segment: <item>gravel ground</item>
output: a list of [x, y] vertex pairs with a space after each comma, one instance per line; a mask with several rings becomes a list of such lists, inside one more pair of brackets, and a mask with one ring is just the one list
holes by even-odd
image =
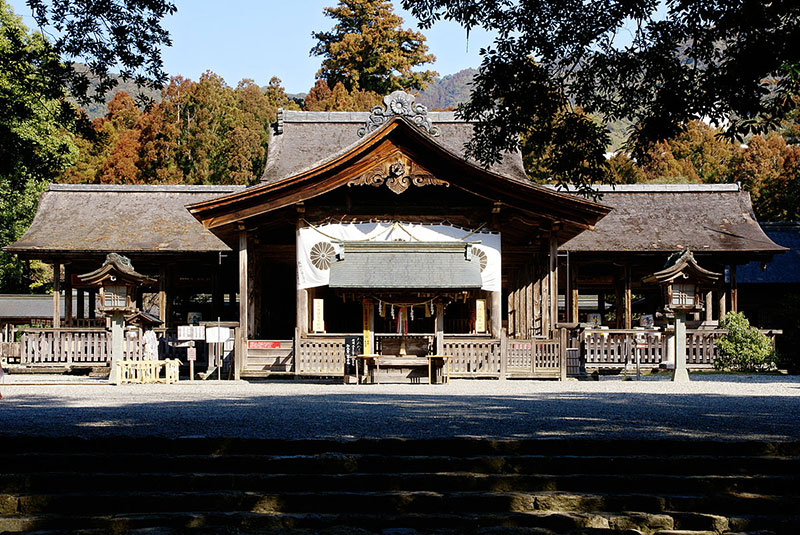
[[800, 376], [767, 376], [695, 375], [689, 384], [674, 384], [662, 377], [636, 381], [612, 380], [569, 382], [457, 380], [448, 385], [352, 385], [304, 383], [296, 381], [266, 382], [182, 382], [176, 385], [108, 385], [105, 381], [74, 377], [6, 375], [4, 384], [0, 384], [0, 436], [27, 435], [66, 436], [196, 436], [300, 439], [413, 438], [471, 437], [490, 438], [613, 438], [745, 440], [800, 440]]

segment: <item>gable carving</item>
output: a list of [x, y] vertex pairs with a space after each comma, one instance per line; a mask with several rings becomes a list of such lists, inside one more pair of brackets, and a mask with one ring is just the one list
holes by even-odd
[[385, 185], [396, 194], [401, 194], [411, 186], [422, 187], [431, 185], [449, 187], [449, 182], [435, 178], [432, 174], [417, 166], [407, 158], [398, 155], [376, 165], [366, 172], [348, 182], [348, 187], [366, 185], [376, 187]]
[[372, 109], [369, 117], [364, 125], [358, 129], [359, 138], [377, 129], [395, 116], [403, 116], [410, 120], [413, 124], [429, 133], [432, 137], [438, 137], [440, 133], [439, 128], [433, 125], [428, 116], [427, 107], [421, 104], [416, 104], [414, 96], [403, 91], [395, 91], [383, 98], [384, 106], [376, 106]]

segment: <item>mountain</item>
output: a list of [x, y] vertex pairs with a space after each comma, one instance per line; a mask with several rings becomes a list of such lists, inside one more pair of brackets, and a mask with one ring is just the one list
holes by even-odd
[[452, 108], [469, 99], [470, 88], [473, 77], [478, 71], [472, 68], [468, 68], [453, 74], [435, 78], [433, 82], [416, 98], [416, 102], [425, 105], [430, 110], [438, 110]]
[[[108, 111], [107, 105], [118, 91], [124, 91], [135, 98], [141, 93], [158, 103], [161, 99], [161, 91], [137, 87], [133, 81], [124, 81], [121, 77], [111, 74], [118, 80], [118, 85], [106, 94], [104, 103], [97, 103], [93, 102], [84, 108], [71, 98], [69, 100], [79, 107], [85, 110], [88, 116], [92, 120], [106, 115]], [[78, 63], [74, 68], [79, 71], [86, 71], [87, 67]]]

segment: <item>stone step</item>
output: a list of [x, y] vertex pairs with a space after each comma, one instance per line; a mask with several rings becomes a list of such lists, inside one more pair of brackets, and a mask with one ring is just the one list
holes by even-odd
[[[705, 497], [705, 502], [716, 510], [748, 506], [771, 507], [771, 500], [761, 504], [760, 495], [778, 495], [800, 500], [800, 478], [796, 476], [676, 476], [659, 474], [627, 475], [590, 474], [556, 475], [485, 474], [463, 473], [404, 473], [274, 474], [174, 473], [142, 473], [39, 472], [0, 474], [0, 494], [27, 494], [67, 492], [97, 492], [156, 491], [171, 492], [223, 491], [299, 492], [306, 491], [420, 491], [443, 492], [466, 491], [478, 492], [495, 491], [538, 493], [571, 493], [568, 498], [558, 498], [559, 502], [582, 504], [589, 503], [597, 496], [622, 496], [626, 499], [639, 494], [642, 501], [652, 501], [655, 506], [646, 510], [663, 510], [655, 503], [665, 503], [666, 497], [672, 497], [670, 503], [681, 503], [684, 495]], [[542, 501], [549, 495], [543, 494]]]
[[789, 535], [795, 534], [800, 517], [757, 517], [730, 520], [729, 528], [723, 531], [683, 527], [667, 515], [650, 515], [642, 513], [607, 514], [546, 513], [538, 512], [495, 514], [478, 513], [464, 514], [431, 513], [427, 514], [377, 514], [364, 512], [271, 514], [247, 512], [185, 512], [101, 515], [32, 515], [9, 518], [0, 517], [0, 533], [100, 533], [161, 535], [166, 533], [201, 534], [236, 533], [240, 535], [262, 533], [302, 535], [340, 534], [405, 533], [412, 535], [434, 534], [517, 535], [640, 535], [714, 535], [735, 533]]
[[217, 455], [280, 455], [345, 454], [379, 454], [389, 456], [427, 456], [440, 452], [456, 457], [495, 456], [511, 457], [531, 455], [552, 456], [607, 456], [622, 459], [637, 456], [659, 459], [678, 456], [733, 457], [800, 457], [800, 442], [737, 442], [717, 441], [643, 440], [536, 439], [524, 440], [442, 439], [363, 439], [352, 441], [326, 440], [302, 440], [215, 438], [108, 437], [87, 439], [75, 437], [3, 437], [3, 454], [32, 453], [80, 454], [85, 453], [124, 453]]
[[202, 491], [194, 492], [138, 491], [120, 492], [115, 493], [99, 492], [87, 492], [23, 494], [16, 497], [16, 508], [12, 505], [6, 508], [7, 514], [86, 514], [182, 511], [189, 502], [194, 509], [205, 511], [249, 511], [275, 513], [327, 513], [349, 510], [355, 503], [369, 511], [421, 513], [440, 512], [527, 512], [539, 510], [554, 512], [594, 513], [598, 511], [621, 511], [636, 509], [650, 513], [697, 512], [708, 514], [744, 516], [762, 514], [779, 515], [794, 511], [797, 500], [791, 497], [758, 495], [738, 496], [706, 496], [700, 495], [659, 497], [655, 496], [583, 496], [582, 500], [555, 499], [550, 495], [542, 495], [520, 492], [458, 492], [442, 493], [425, 491], [371, 492], [322, 491], [310, 492]]
[[24, 466], [27, 472], [58, 472], [69, 466], [72, 470], [98, 472], [118, 470], [120, 466], [145, 466], [151, 471], [189, 472], [201, 469], [205, 472], [236, 473], [319, 473], [442, 472], [462, 472], [492, 474], [644, 474], [661, 473], [675, 475], [767, 475], [800, 474], [800, 457], [760, 457], [700, 455], [692, 456], [631, 456], [623, 458], [616, 456], [537, 455], [494, 456], [438, 455], [391, 455], [371, 453], [329, 453], [284, 455], [238, 454], [221, 453], [204, 455], [149, 452], [88, 452], [82, 453], [29, 452], [13, 454], [0, 453], [0, 466]]

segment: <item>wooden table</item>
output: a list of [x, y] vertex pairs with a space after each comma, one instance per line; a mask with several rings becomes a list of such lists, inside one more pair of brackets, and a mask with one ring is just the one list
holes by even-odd
[[[423, 357], [405, 356], [394, 359], [394, 364], [405, 364], [402, 359], [407, 359], [408, 367], [419, 366], [419, 364], [412, 361], [418, 361], [422, 358], [427, 359], [429, 384], [433, 384], [433, 378], [434, 360], [441, 360], [443, 373], [441, 378], [443, 383], [449, 384], [449, 362], [452, 357], [447, 355], [426, 355]], [[365, 376], [366, 374], [366, 367], [373, 363], [376, 372], [373, 376], [373, 382], [379, 385], [380, 358], [391, 359], [391, 356], [376, 354], [361, 354], [354, 357], [362, 361], [365, 368]], [[362, 384], [360, 367], [356, 361], [356, 374], [357, 384]]]
[[439, 359], [443, 361], [442, 370], [442, 384], [449, 384], [449, 374], [450, 368], [449, 363], [452, 357], [448, 355], [426, 355], [428, 362], [429, 380], [429, 384], [433, 384], [433, 363], [434, 359]]

